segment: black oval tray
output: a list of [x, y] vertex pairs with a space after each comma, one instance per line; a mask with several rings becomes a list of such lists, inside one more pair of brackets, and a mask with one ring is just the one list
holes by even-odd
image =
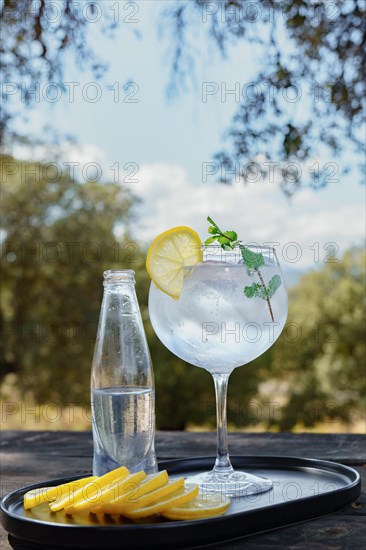
[[[54, 514], [50, 512], [47, 504], [41, 505], [29, 512], [23, 509], [23, 495], [30, 489], [61, 484], [81, 476], [42, 482], [13, 492], [4, 497], [1, 504], [2, 524], [9, 533], [9, 542], [15, 550], [63, 550], [67, 548], [75, 550], [83, 549], [96, 550], [159, 549], [169, 549], [190, 548], [234, 539], [310, 519], [337, 511], [358, 498], [361, 488], [360, 477], [357, 471], [347, 466], [327, 461], [289, 457], [232, 457], [233, 467], [273, 480], [274, 486], [272, 490], [262, 494], [232, 499], [232, 504], [224, 516], [210, 519], [180, 522], [163, 520], [153, 522], [117, 524], [107, 520], [101, 525], [89, 520], [82, 521], [70, 519], [61, 512]], [[180, 475], [188, 476], [198, 472], [211, 470], [215, 458], [203, 457], [159, 462], [159, 470], [166, 469], [171, 476]]]

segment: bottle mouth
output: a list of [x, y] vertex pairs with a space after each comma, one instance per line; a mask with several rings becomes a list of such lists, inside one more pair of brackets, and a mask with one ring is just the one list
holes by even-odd
[[104, 286], [112, 284], [135, 283], [135, 272], [129, 268], [125, 270], [108, 270], [104, 271], [103, 275], [104, 279]]

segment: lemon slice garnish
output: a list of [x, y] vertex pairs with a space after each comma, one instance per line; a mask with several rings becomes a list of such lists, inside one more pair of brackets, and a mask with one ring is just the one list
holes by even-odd
[[152, 280], [159, 289], [170, 296], [178, 300], [183, 289], [184, 271], [184, 266], [193, 266], [202, 261], [201, 239], [195, 231], [188, 227], [182, 226], [178, 226], [162, 233], [155, 238], [148, 252], [146, 263], [147, 270]]
[[231, 502], [229, 498], [220, 494], [213, 494], [203, 495], [201, 494], [196, 497], [187, 503], [179, 506], [172, 507], [160, 513], [166, 518], [172, 520], [189, 520], [209, 518], [216, 516], [223, 515], [229, 506]]

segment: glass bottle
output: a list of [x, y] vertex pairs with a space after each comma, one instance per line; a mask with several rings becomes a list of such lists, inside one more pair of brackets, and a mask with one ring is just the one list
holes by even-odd
[[154, 473], [158, 470], [154, 447], [155, 425], [155, 395], [153, 369], [135, 290], [134, 270], [110, 270], [104, 272], [104, 292], [92, 366], [91, 383], [92, 424], [94, 446], [93, 475], [101, 475], [121, 465], [126, 466], [132, 473], [142, 469], [149, 473]]

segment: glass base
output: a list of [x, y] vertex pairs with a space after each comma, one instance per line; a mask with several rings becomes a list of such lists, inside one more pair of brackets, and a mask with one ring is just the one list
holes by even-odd
[[240, 471], [233, 470], [227, 473], [218, 473], [213, 470], [212, 471], [191, 476], [187, 479], [187, 483], [194, 483], [199, 485], [201, 493], [219, 493], [238, 497], [262, 493], [272, 489], [273, 484], [271, 480]]

